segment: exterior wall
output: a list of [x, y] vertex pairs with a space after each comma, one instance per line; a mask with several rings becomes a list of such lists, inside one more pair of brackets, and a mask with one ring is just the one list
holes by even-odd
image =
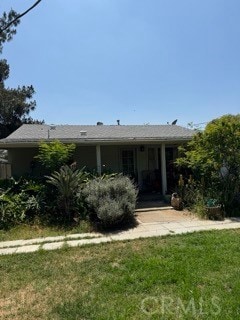
[[96, 146], [77, 146], [76, 151], [75, 149], [74, 159], [77, 163], [77, 167], [79, 168], [86, 167], [86, 169], [92, 170], [96, 170], [97, 169], [96, 158]]
[[[168, 156], [169, 153], [167, 152], [166, 166], [162, 166], [162, 162], [165, 158], [161, 155], [165, 145], [157, 144], [147, 145], [120, 145], [116, 146], [112, 145], [100, 145], [100, 158], [101, 173], [108, 172], [119, 173], [123, 171], [122, 156], [122, 150], [133, 150], [135, 171], [134, 176], [138, 184], [140, 189], [148, 191], [152, 190], [161, 192], [164, 185], [163, 180], [167, 170], [167, 179], [165, 186], [169, 185], [170, 186], [175, 183], [173, 178], [172, 165], [177, 153], [177, 145], [166, 145], [166, 150], [171, 148], [171, 160]], [[8, 154], [10, 164], [11, 164], [13, 176], [20, 176], [32, 172], [31, 163], [38, 152], [38, 148], [20, 148], [18, 149], [9, 149]], [[78, 168], [86, 167], [86, 169], [97, 171], [97, 150], [96, 146], [77, 146], [74, 157]]]
[[[109, 146], [104, 145], [100, 146], [101, 154], [101, 168], [102, 172], [107, 172], [118, 173], [122, 172], [122, 165], [121, 152], [124, 150], [133, 150], [135, 157], [135, 167], [136, 175], [138, 172], [137, 167], [138, 163], [138, 159], [137, 154], [138, 146], [127, 146], [122, 145], [116, 146], [113, 145]], [[74, 157], [77, 162], [77, 167], [81, 167], [85, 166], [91, 170], [97, 170], [96, 147], [97, 146], [88, 146], [90, 147], [82, 146], [78, 146], [75, 153], [75, 157]]]
[[9, 149], [8, 152], [8, 160], [11, 165], [12, 173], [13, 176], [19, 176], [23, 175], [27, 173], [31, 173], [31, 163], [38, 152], [38, 148], [21, 148], [17, 149]]
[[[17, 149], [8, 149], [8, 160], [11, 165], [12, 173], [13, 176], [20, 176], [32, 172], [31, 164], [35, 157], [38, 153], [38, 148], [21, 148]], [[96, 147], [94, 146], [89, 147], [88, 145], [83, 147], [77, 147], [75, 153], [74, 158], [77, 162], [77, 166], [80, 168], [85, 166], [89, 169], [94, 170], [96, 169]]]
[[[137, 146], [113, 146], [115, 145], [108, 146], [104, 145], [100, 146], [101, 154], [101, 171], [104, 172], [120, 173], [122, 170], [121, 151], [131, 149], [136, 154], [137, 150]], [[86, 166], [89, 170], [97, 170], [96, 146], [78, 146], [76, 150], [74, 158], [77, 162], [77, 166], [80, 167]], [[135, 167], [137, 168], [137, 159], [135, 156]], [[137, 169], [136, 171], [137, 174]]]
[[[148, 163], [147, 159], [148, 155], [148, 150], [145, 146], [143, 151], [140, 151], [140, 146], [132, 145], [133, 146], [125, 145], [121, 145], [117, 146], [111, 145], [103, 145], [100, 146], [101, 154], [101, 169], [102, 173], [106, 172], [115, 173], [120, 173], [123, 171], [122, 164], [122, 159], [121, 155], [123, 150], [133, 150], [134, 154], [135, 174], [137, 180], [141, 180], [141, 176], [142, 176], [141, 172], [148, 169]], [[82, 146], [78, 146], [76, 150], [75, 157], [76, 162], [78, 167], [86, 166], [89, 170], [97, 170], [96, 150], [96, 146], [88, 146], [90, 147]]]

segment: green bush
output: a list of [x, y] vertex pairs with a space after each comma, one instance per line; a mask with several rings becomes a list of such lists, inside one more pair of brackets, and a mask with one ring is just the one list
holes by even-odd
[[235, 212], [240, 211], [240, 206], [236, 209], [237, 204], [236, 199], [240, 189], [240, 114], [235, 115], [225, 115], [208, 123], [204, 130], [204, 131], [196, 133], [191, 141], [184, 148], [180, 147], [181, 155], [176, 162], [179, 167], [183, 170], [190, 170], [194, 174], [194, 178], [201, 184], [201, 187], [204, 192], [204, 197], [216, 199], [225, 209], [227, 215], [231, 216]]
[[6, 229], [14, 225], [24, 221], [25, 217], [25, 210], [23, 206], [22, 207], [22, 202], [20, 201], [19, 196], [9, 196], [5, 194], [4, 194], [0, 196], [0, 229]]
[[45, 188], [43, 184], [32, 180], [28, 180], [21, 178], [17, 181], [12, 179], [10, 184], [6, 185], [5, 191], [3, 188], [0, 197], [0, 229], [6, 229], [14, 225], [25, 222], [30, 221], [36, 216], [43, 212], [44, 208], [45, 192]]
[[134, 212], [136, 203], [137, 195], [137, 191], [134, 185], [128, 177], [119, 175], [112, 179], [106, 179], [96, 178], [88, 182], [83, 191], [84, 196], [89, 209], [92, 214], [92, 216], [96, 218], [98, 223], [104, 227], [112, 227], [128, 221], [132, 221], [134, 217]]
[[4, 193], [4, 192], [10, 188], [15, 184], [15, 180], [12, 178], [10, 179], [0, 179], [0, 194]]
[[71, 221], [74, 215], [78, 210], [81, 206], [81, 191], [82, 187], [86, 180], [89, 175], [85, 172], [83, 167], [81, 170], [76, 170], [69, 166], [65, 165], [59, 171], [55, 171], [51, 176], [47, 176], [46, 182], [51, 185], [55, 187], [53, 191], [55, 195], [55, 198], [53, 202], [53, 207], [54, 211], [58, 211], [64, 218], [68, 218], [69, 221]]
[[12, 226], [23, 222], [30, 218], [33, 214], [36, 215], [40, 212], [40, 207], [38, 199], [34, 196], [29, 196], [22, 192], [19, 194], [4, 194], [0, 196], [0, 229], [6, 229]]
[[51, 173], [54, 171], [58, 170], [62, 167], [61, 166], [69, 164], [70, 163], [77, 145], [73, 144], [65, 144], [57, 140], [50, 142], [49, 143], [45, 142], [40, 143], [39, 148], [39, 153], [35, 158], [47, 171]]

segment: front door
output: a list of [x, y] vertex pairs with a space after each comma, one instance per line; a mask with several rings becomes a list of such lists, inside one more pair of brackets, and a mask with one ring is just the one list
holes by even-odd
[[127, 175], [131, 177], [135, 177], [135, 154], [134, 149], [125, 149], [127, 150], [122, 150], [121, 154], [122, 166], [122, 170], [123, 174]]
[[155, 148], [150, 147], [149, 149], [148, 147], [148, 170], [152, 170], [152, 171], [156, 169], [156, 155]]

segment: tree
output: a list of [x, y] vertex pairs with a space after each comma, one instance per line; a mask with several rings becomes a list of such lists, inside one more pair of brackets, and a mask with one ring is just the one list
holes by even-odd
[[[21, 21], [15, 18], [19, 15], [15, 12], [15, 11], [11, 9], [8, 13], [4, 12], [3, 13], [2, 17], [0, 19], [0, 53], [2, 53], [3, 45], [6, 42], [12, 40], [13, 35], [17, 34], [16, 33], [16, 27], [20, 22]], [[12, 22], [11, 24], [9, 23]]]
[[9, 77], [9, 66], [5, 59], [0, 61], [0, 138], [4, 138], [14, 131], [24, 123], [42, 123], [41, 121], [35, 120], [29, 117], [29, 113], [35, 109], [36, 104], [35, 100], [32, 100], [33, 95], [35, 92], [33, 86], [24, 86], [16, 88], [5, 88], [4, 81]]
[[[42, 121], [34, 120], [29, 116], [30, 111], [34, 110], [36, 106], [36, 102], [32, 98], [35, 92], [33, 86], [27, 86], [19, 87], [14, 89], [5, 87], [4, 82], [9, 76], [9, 66], [4, 58], [3, 60], [0, 60], [0, 138], [4, 138], [14, 131], [24, 123], [42, 123]], [[3, 45], [6, 42], [10, 41], [16, 33], [16, 27], [20, 22], [20, 18], [24, 16], [41, 2], [41, 0], [38, 0], [27, 10], [20, 14], [11, 9], [7, 14], [5, 11], [0, 19], [0, 53], [2, 53]]]
[[178, 159], [177, 162], [179, 166], [184, 166], [192, 170], [197, 180], [204, 181], [205, 192], [211, 194], [214, 190], [215, 196], [219, 196], [219, 201], [224, 204], [227, 210], [231, 210], [236, 196], [240, 190], [240, 114], [237, 115], [225, 115], [217, 119], [212, 120], [206, 127], [204, 131], [198, 132], [188, 144], [187, 148], [183, 149], [182, 148], [183, 156]]
[[14, 35], [16, 34], [16, 26], [20, 23], [20, 19], [36, 7], [42, 0], [38, 0], [30, 7], [22, 13], [18, 14], [17, 12], [12, 9], [8, 13], [4, 12], [3, 13], [2, 17], [0, 19], [0, 54], [2, 51], [3, 42], [4, 43], [11, 40], [13, 36]]

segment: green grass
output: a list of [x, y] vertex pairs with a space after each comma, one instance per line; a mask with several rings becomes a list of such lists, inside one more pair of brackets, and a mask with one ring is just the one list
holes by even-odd
[[79, 225], [66, 227], [54, 226], [49, 226], [38, 223], [30, 224], [32, 225], [26, 224], [21, 224], [8, 230], [0, 230], [0, 241], [6, 241], [22, 239], [26, 240], [27, 239], [40, 238], [38, 237], [60, 236], [69, 234], [80, 233], [91, 232], [93, 230], [90, 224], [86, 221], [81, 221]]
[[8, 320], [55, 319], [69, 320], [80, 319], [98, 319], [103, 320], [122, 319], [223, 319], [240, 319], [240, 230], [224, 230], [158, 238], [141, 239], [132, 241], [118, 242], [75, 248], [65, 248], [55, 251], [41, 251], [34, 253], [0, 257], [0, 319]]

